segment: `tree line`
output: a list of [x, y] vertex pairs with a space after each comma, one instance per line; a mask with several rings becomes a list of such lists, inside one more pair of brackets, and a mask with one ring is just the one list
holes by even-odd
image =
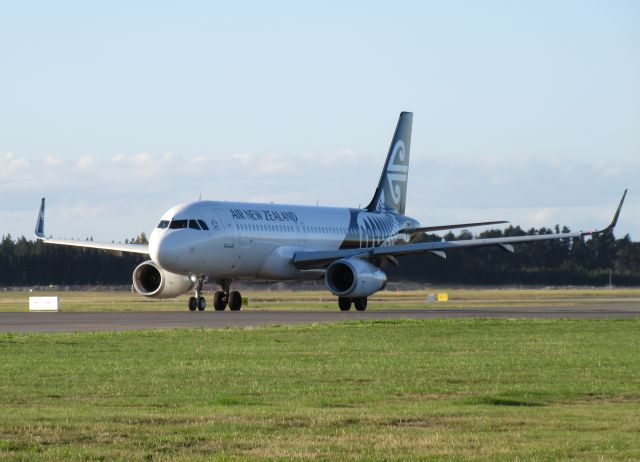
[[[629, 235], [617, 240], [611, 232], [586, 238], [559, 239], [514, 245], [515, 253], [510, 253], [497, 247], [448, 251], [446, 261], [436, 256], [412, 255], [399, 257], [399, 266], [388, 271], [390, 277], [411, 281], [481, 285], [608, 285], [610, 276], [614, 285], [622, 286], [640, 286], [640, 243], [632, 241]], [[491, 229], [477, 234], [475, 238], [491, 238], [572, 232], [568, 227], [542, 228], [525, 231], [518, 226], [510, 226], [503, 230]], [[430, 242], [443, 240], [470, 239], [474, 237], [468, 230], [462, 230], [457, 236], [450, 232], [443, 237], [431, 234], [422, 235], [420, 242]]]
[[[34, 241], [28, 240], [23, 236], [14, 241], [10, 235], [5, 235], [0, 244], [0, 287], [19, 286], [54, 285], [130, 285], [133, 269], [145, 259], [144, 255], [124, 253], [120, 256], [106, 251], [85, 248], [46, 244], [38, 240]], [[140, 236], [125, 240], [126, 243], [147, 244], [146, 237], [143, 232]]]
[[[611, 274], [614, 285], [623, 286], [640, 285], [640, 243], [631, 241], [629, 234], [618, 240], [610, 232], [585, 239], [579, 238], [545, 241], [516, 245], [514, 255], [495, 247], [453, 251], [448, 251], [446, 260], [429, 254], [419, 254], [399, 257], [399, 266], [385, 266], [391, 281], [403, 281], [483, 285], [607, 285]], [[0, 243], [0, 287], [50, 285], [130, 285], [133, 268], [147, 258], [136, 254], [117, 256], [110, 252], [86, 248], [48, 245], [21, 237], [15, 240], [7, 234]], [[546, 228], [523, 230], [518, 226], [511, 226], [503, 230], [489, 229], [474, 236], [484, 238], [556, 233], [571, 231], [566, 227]], [[419, 241], [428, 242], [442, 240], [469, 239], [474, 237], [468, 230], [462, 230], [457, 235], [451, 232], [442, 237], [431, 234], [424, 234]], [[125, 242], [145, 244], [147, 240], [144, 233]]]

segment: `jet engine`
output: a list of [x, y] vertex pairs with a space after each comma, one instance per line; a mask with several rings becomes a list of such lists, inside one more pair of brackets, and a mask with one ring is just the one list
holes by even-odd
[[152, 261], [146, 261], [137, 266], [133, 273], [133, 284], [136, 291], [141, 295], [152, 298], [174, 298], [192, 289], [195, 283], [187, 276], [180, 275], [166, 271], [159, 267]]
[[366, 297], [384, 288], [387, 282], [387, 277], [385, 273], [377, 267], [363, 260], [355, 258], [336, 260], [329, 265], [325, 273], [325, 282], [328, 288], [336, 296], [353, 298]]

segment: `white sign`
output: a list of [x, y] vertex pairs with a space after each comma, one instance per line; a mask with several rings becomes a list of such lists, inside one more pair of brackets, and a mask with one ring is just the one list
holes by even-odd
[[29, 297], [29, 311], [59, 311], [58, 297]]

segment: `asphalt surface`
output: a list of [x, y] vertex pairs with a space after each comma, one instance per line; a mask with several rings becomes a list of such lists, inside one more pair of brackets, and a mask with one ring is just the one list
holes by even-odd
[[409, 309], [375, 310], [362, 312], [318, 311], [263, 311], [217, 312], [213, 311], [195, 312], [182, 311], [176, 312], [62, 312], [52, 313], [8, 312], [0, 313], [0, 332], [65, 332], [88, 331], [116, 331], [150, 329], [252, 327], [281, 324], [304, 324], [359, 320], [433, 319], [442, 318], [505, 318], [509, 319], [524, 318], [538, 319], [559, 318], [585, 319], [626, 318], [640, 317], [640, 303], [617, 303], [577, 306], [541, 306], [494, 308], [448, 309]]

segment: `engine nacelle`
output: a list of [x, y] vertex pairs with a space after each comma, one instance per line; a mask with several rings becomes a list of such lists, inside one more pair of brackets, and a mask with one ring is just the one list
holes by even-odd
[[152, 298], [174, 298], [190, 290], [194, 287], [194, 283], [188, 276], [180, 275], [166, 271], [159, 267], [152, 261], [146, 261], [137, 266], [133, 273], [133, 284], [136, 291], [141, 295]]
[[366, 297], [384, 288], [387, 282], [387, 277], [385, 273], [377, 267], [363, 260], [355, 258], [334, 261], [327, 269], [325, 275], [325, 282], [328, 288], [334, 295], [353, 298]]

